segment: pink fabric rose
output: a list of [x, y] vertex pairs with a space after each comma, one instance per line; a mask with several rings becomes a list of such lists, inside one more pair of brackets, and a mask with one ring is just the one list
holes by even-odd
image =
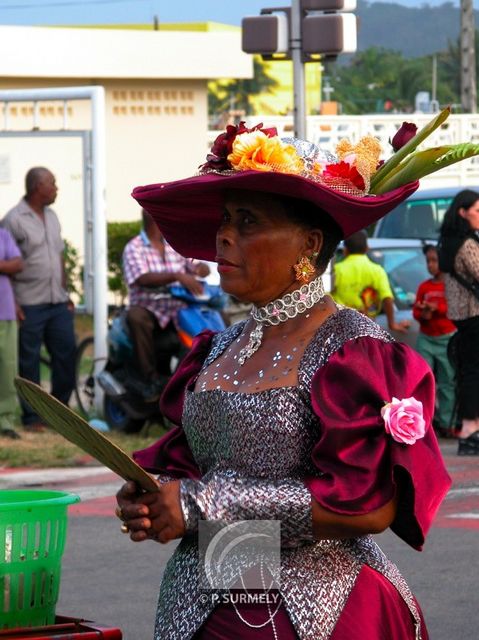
[[406, 444], [414, 444], [416, 440], [424, 437], [425, 433], [425, 422], [423, 416], [423, 406], [421, 402], [412, 397], [399, 400], [393, 396], [392, 401], [386, 404], [381, 410], [381, 415], [385, 423], [385, 430], [398, 442]]

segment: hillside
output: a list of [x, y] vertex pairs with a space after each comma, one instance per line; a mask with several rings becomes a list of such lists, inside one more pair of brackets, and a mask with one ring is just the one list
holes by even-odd
[[[368, 2], [364, 0], [358, 0], [358, 6], [355, 12], [358, 17], [358, 50], [361, 51], [374, 46], [400, 51], [406, 57], [416, 57], [430, 54], [447, 49], [449, 40], [455, 42], [459, 38], [460, 26], [460, 9], [449, 2], [436, 6], [425, 4], [419, 7], [410, 7], [389, 2]], [[479, 11], [475, 10], [475, 16], [476, 28], [479, 28]]]

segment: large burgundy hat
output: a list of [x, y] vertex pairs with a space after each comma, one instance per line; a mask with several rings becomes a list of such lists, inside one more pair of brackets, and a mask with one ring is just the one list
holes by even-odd
[[[309, 202], [328, 214], [340, 227], [346, 237], [380, 219], [416, 190], [419, 182], [412, 182], [382, 195], [368, 195], [369, 179], [377, 167], [378, 159], [377, 149], [371, 152], [370, 142], [379, 147], [376, 140], [370, 137], [363, 152], [355, 146], [349, 156], [345, 148], [344, 160], [339, 160], [308, 142], [292, 139], [279, 139], [275, 130], [261, 129], [262, 125], [247, 130], [242, 123], [237, 127], [228, 127], [226, 133], [218, 137], [206, 162], [200, 169], [199, 175], [176, 181], [136, 187], [131, 194], [145, 210], [152, 215], [166, 239], [183, 256], [213, 261], [216, 254], [215, 237], [223, 215], [225, 192], [232, 189], [261, 192], [290, 197]], [[318, 227], [322, 225], [318, 211]]]

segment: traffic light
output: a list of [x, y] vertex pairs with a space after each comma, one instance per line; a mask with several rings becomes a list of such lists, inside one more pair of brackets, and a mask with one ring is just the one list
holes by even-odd
[[300, 5], [296, 4], [300, 22], [300, 37], [291, 42], [291, 7], [261, 9], [262, 16], [246, 17], [242, 20], [242, 48], [244, 52], [260, 54], [266, 59], [274, 59], [275, 55], [284, 59], [291, 59], [291, 48], [300, 49], [303, 62], [311, 61], [320, 55], [335, 56], [341, 53], [350, 53], [357, 50], [356, 18], [353, 14], [341, 12], [353, 11], [356, 7], [356, 0], [298, 0]]
[[245, 17], [242, 21], [242, 49], [247, 53], [254, 53], [269, 56], [275, 54], [287, 54], [289, 51], [289, 28], [287, 15], [284, 13], [277, 13], [252, 17]]
[[300, 0], [301, 9], [304, 11], [355, 11], [357, 3], [356, 0]]
[[356, 16], [352, 14], [347, 14], [327, 13], [308, 15], [303, 18], [302, 27], [302, 52], [305, 57], [312, 55], [321, 54], [328, 56], [333, 56], [343, 53], [350, 53], [355, 52], [357, 48], [356, 23]]

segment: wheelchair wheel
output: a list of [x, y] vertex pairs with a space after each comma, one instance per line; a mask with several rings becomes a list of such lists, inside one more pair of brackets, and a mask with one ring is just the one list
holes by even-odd
[[111, 430], [126, 433], [135, 433], [139, 432], [145, 423], [145, 419], [135, 419], [128, 415], [118, 402], [116, 402], [105, 394], [103, 402], [103, 408], [104, 418]]
[[74, 390], [78, 408], [84, 416], [88, 418], [92, 415], [94, 407], [94, 393], [95, 389], [94, 370], [95, 363], [94, 356], [94, 340], [92, 335], [82, 340], [77, 348], [76, 359], [76, 382]]

